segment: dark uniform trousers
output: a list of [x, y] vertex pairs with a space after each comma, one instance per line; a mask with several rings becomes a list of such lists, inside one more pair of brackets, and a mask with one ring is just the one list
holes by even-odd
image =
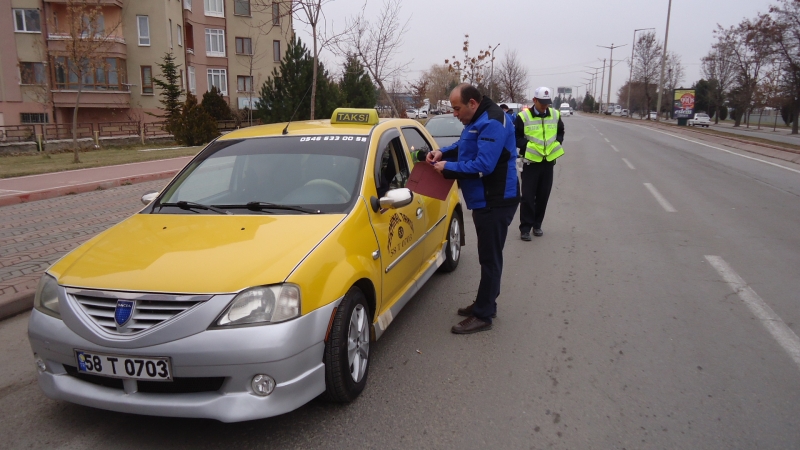
[[479, 261], [481, 268], [481, 277], [475, 302], [473, 306], [473, 315], [488, 323], [492, 323], [492, 315], [496, 314], [497, 308], [496, 300], [500, 293], [500, 288], [503, 265], [503, 250], [509, 227], [516, 213], [517, 204], [508, 206], [496, 207], [488, 207], [472, 210], [472, 216], [476, 231]]
[[555, 161], [549, 162], [544, 161], [537, 163], [523, 164], [521, 179], [521, 188], [522, 200], [520, 206], [520, 224], [519, 228], [521, 232], [530, 232], [532, 228], [537, 229], [541, 228], [552, 187]]

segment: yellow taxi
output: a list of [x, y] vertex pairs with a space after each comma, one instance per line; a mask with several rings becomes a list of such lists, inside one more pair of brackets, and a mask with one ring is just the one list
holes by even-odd
[[458, 265], [464, 238], [462, 209], [455, 185], [444, 202], [412, 193], [406, 186], [415, 162], [411, 152], [436, 148], [433, 138], [415, 120], [379, 118], [373, 109], [337, 109], [330, 120], [265, 125], [231, 132], [209, 144], [159, 193], [144, 195], [145, 209], [88, 241], [49, 268], [39, 284], [29, 325], [29, 337], [38, 370], [38, 384], [48, 397], [103, 409], [147, 415], [210, 418], [230, 422], [273, 416], [291, 411], [321, 395], [332, 401], [349, 402], [365, 389], [369, 371], [370, 344], [381, 336], [404, 306], [436, 270], [453, 271]]

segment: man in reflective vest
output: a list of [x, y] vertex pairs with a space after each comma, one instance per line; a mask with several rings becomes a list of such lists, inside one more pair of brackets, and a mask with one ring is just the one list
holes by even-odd
[[565, 153], [561, 145], [564, 138], [564, 126], [558, 110], [550, 107], [552, 90], [546, 87], [540, 87], [535, 90], [533, 101], [533, 108], [520, 111], [515, 120], [516, 143], [523, 160], [521, 179], [522, 183], [521, 189], [522, 197], [520, 208], [520, 231], [522, 241], [531, 241], [531, 229], [535, 236], [543, 236], [542, 225], [553, 182], [553, 168], [557, 159]]

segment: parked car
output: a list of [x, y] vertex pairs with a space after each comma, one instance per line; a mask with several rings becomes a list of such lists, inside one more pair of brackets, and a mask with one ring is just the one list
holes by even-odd
[[628, 117], [629, 115], [629, 113], [627, 109], [622, 109], [620, 116], [623, 117]]
[[419, 114], [417, 109], [412, 108], [409, 108], [405, 111], [407, 119], [408, 118], [413, 119], [419, 118], [418, 117]]
[[657, 112], [655, 111], [650, 111], [648, 116], [650, 120], [656, 120], [657, 118]]
[[464, 240], [463, 212], [455, 183], [444, 201], [416, 195], [406, 187], [412, 166], [410, 147], [433, 146], [432, 137], [418, 122], [406, 119], [379, 119], [375, 109], [336, 109], [331, 120], [262, 125], [233, 131], [208, 144], [162, 191], [143, 195], [144, 209], [76, 248], [46, 270], [36, 291], [28, 331], [40, 387], [47, 397], [102, 409], [143, 415], [206, 418], [235, 423], [287, 413], [320, 396], [336, 402], [352, 402], [366, 387], [375, 342], [435, 271], [449, 272], [457, 269]]
[[694, 126], [700, 126], [709, 127], [711, 123], [711, 120], [709, 115], [705, 113], [696, 113], [693, 118], [687, 121], [687, 125]]
[[454, 143], [459, 139], [465, 126], [452, 114], [444, 114], [432, 117], [426, 122], [425, 126], [427, 130], [433, 137], [439, 147], [445, 147]]

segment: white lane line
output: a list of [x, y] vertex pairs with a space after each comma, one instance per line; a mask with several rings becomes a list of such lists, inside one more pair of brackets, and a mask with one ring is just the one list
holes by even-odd
[[611, 142], [607, 139], [609, 138], [604, 138], [604, 140], [608, 143], [609, 143]]
[[747, 306], [762, 324], [789, 355], [800, 369], [800, 339], [754, 290], [719, 256], [704, 255], [706, 259]]
[[620, 152], [619, 151], [614, 145], [610, 144], [611, 148], [616, 152]]
[[625, 163], [630, 169], [635, 170], [635, 168], [626, 158], [622, 158], [622, 159]]
[[675, 208], [661, 195], [651, 183], [643, 183], [646, 187], [656, 199], [663, 208], [668, 212], [676, 212]]
[[600, 132], [599, 134], [602, 136], [604, 136], [604, 134]]
[[771, 162], [741, 154], [728, 150], [714, 146], [690, 139], [679, 136], [669, 133], [658, 130], [653, 129], [649, 127], [639, 125], [635, 125], [635, 126], [648, 129], [658, 133], [664, 134], [673, 137], [707, 147], [722, 151], [733, 155], [752, 160], [794, 172], [800, 174], [800, 170], [795, 169]]

